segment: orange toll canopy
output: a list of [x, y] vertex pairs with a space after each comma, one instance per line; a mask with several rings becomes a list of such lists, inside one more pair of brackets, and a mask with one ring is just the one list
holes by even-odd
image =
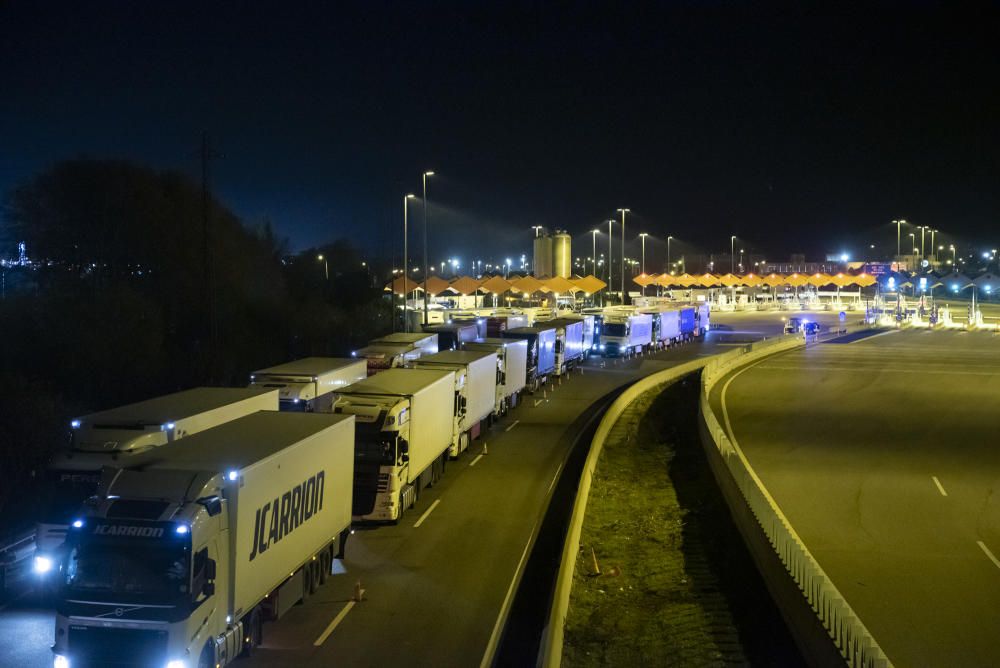
[[583, 278], [574, 279], [572, 282], [575, 286], [577, 290], [582, 291], [589, 295], [596, 293], [605, 288], [607, 284], [593, 275], [589, 275]]
[[745, 275], [741, 279], [742, 285], [749, 287], [756, 287], [761, 285], [764, 281], [760, 277], [754, 274], [750, 273]]
[[697, 282], [692, 285], [700, 285], [704, 287], [713, 287], [721, 284], [719, 277], [716, 276], [710, 273], [706, 273], [695, 278]]
[[480, 287], [483, 282], [468, 276], [464, 276], [452, 282], [449, 287], [460, 295], [467, 295], [474, 294]]
[[525, 294], [532, 294], [539, 291], [543, 291], [543, 286], [540, 281], [531, 276], [524, 276], [515, 280], [511, 284], [511, 290]]
[[819, 287], [834, 283], [833, 278], [829, 275], [817, 272], [817, 273], [805, 277], [806, 284]]
[[644, 288], [652, 284], [656, 283], [658, 277], [655, 275], [650, 275], [643, 273], [633, 278], [633, 282], [640, 286]]
[[741, 279], [732, 273], [728, 273], [717, 278], [718, 283], [725, 287], [732, 287], [741, 284]]
[[496, 294], [501, 294], [511, 289], [511, 283], [500, 276], [494, 276], [487, 280], [480, 285], [480, 288], [488, 292]]
[[574, 284], [567, 279], [559, 276], [543, 280], [543, 289], [556, 294], [565, 294], [573, 292], [575, 288]]
[[800, 287], [807, 284], [808, 279], [805, 275], [794, 273], [789, 275], [785, 276], [785, 283], [794, 287]]
[[410, 279], [406, 278], [404, 288], [404, 277], [400, 276], [385, 286], [384, 291], [391, 291], [395, 294], [404, 294], [408, 294], [422, 287], [416, 282]]
[[777, 287], [786, 284], [786, 280], [784, 276], [776, 273], [771, 273], [762, 279], [762, 282], [770, 287]]
[[429, 295], [434, 296], [440, 294], [449, 289], [449, 282], [437, 276], [430, 276], [422, 286], [426, 290]]

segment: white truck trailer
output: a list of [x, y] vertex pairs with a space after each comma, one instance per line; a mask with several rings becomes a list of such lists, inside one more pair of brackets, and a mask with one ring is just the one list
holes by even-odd
[[316, 357], [308, 357], [253, 372], [250, 377], [251, 385], [279, 390], [280, 408], [286, 411], [313, 412], [331, 412], [335, 392], [340, 388], [367, 377], [367, 366], [364, 360], [344, 358]]
[[350, 531], [354, 418], [327, 414], [299, 414], [268, 411], [256, 413], [187, 438], [176, 446], [152, 453], [148, 462], [139, 469], [106, 468], [99, 491], [70, 529], [55, 622], [54, 666], [143, 665], [169, 668], [222, 666], [261, 645], [264, 620], [279, 617], [293, 605], [312, 594], [329, 575]]
[[528, 342], [523, 339], [486, 338], [464, 344], [464, 349], [475, 351], [492, 351], [497, 353], [498, 363], [498, 377], [494, 413], [498, 418], [507, 414], [509, 410], [517, 406], [520, 394], [525, 388], [527, 381]]
[[640, 312], [650, 314], [653, 319], [653, 346], [659, 348], [665, 348], [675, 344], [681, 340], [680, 319], [680, 312], [679, 308], [662, 305], [654, 305], [640, 308]]
[[144, 453], [258, 411], [278, 409], [278, 391], [266, 388], [231, 388], [199, 387], [72, 419], [69, 447], [55, 455], [48, 464], [42, 480], [45, 501], [39, 511], [36, 529], [33, 569], [42, 586], [49, 584], [52, 572], [58, 565], [70, 521], [85, 500], [95, 493], [103, 466], [127, 467]]
[[471, 441], [479, 437], [483, 420], [490, 418], [493, 413], [498, 382], [497, 372], [498, 366], [497, 353], [489, 351], [456, 350], [443, 352], [416, 360], [412, 365], [415, 369], [449, 369], [455, 372], [455, 390], [459, 399], [455, 420], [452, 443], [449, 453], [451, 458], [456, 458], [469, 447]]
[[372, 340], [369, 345], [376, 345], [389, 344], [393, 345], [406, 344], [413, 346], [421, 350], [421, 355], [429, 355], [439, 352], [439, 343], [437, 333], [421, 332], [394, 332], [396, 333], [387, 334]]
[[403, 367], [420, 357], [426, 349], [419, 348], [407, 343], [374, 343], [352, 352], [352, 356], [366, 361], [367, 375], [371, 376], [387, 369]]
[[571, 371], [575, 366], [583, 361], [586, 350], [584, 346], [584, 321], [577, 318], [556, 318], [543, 323], [556, 330], [554, 375], [559, 376], [564, 375]]
[[643, 352], [652, 342], [652, 318], [651, 314], [629, 313], [623, 310], [608, 311], [604, 318], [602, 336], [603, 353], [605, 357], [626, 356]]
[[356, 415], [355, 470], [353, 497], [353, 516], [358, 521], [397, 522], [405, 510], [415, 503], [421, 490], [437, 481], [443, 473], [452, 441], [455, 410], [458, 400], [455, 390], [454, 371], [445, 369], [390, 369], [341, 390], [335, 405], [334, 412]]

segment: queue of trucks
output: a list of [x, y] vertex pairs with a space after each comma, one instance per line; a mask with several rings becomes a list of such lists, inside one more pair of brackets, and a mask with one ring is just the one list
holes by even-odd
[[[493, 420], [515, 408], [523, 391], [535, 392], [551, 377], [566, 374], [593, 352], [599, 331], [604, 354], [625, 354], [653, 346], [654, 314], [607, 310], [602, 317], [562, 313], [553, 318], [504, 314], [467, 323], [441, 323], [424, 332], [382, 336], [347, 359], [313, 357], [254, 371], [246, 388], [197, 388], [73, 419], [70, 446], [52, 461], [46, 476], [54, 503], [38, 524], [34, 570], [57, 590], [54, 665], [59, 668], [134, 662], [177, 668], [222, 666], [260, 646], [265, 621], [281, 617], [290, 607], [312, 595], [331, 573], [334, 560], [343, 556], [353, 522], [397, 522], [444, 473], [449, 460], [459, 457]], [[682, 336], [684, 315], [658, 316], [657, 342]]]

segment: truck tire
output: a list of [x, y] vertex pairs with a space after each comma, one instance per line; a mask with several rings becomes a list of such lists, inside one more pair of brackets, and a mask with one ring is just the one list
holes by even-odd
[[249, 657], [253, 655], [255, 649], [260, 646], [262, 639], [262, 618], [258, 609], [254, 609], [250, 614], [245, 623], [243, 632], [244, 636], [240, 656], [245, 657]]
[[321, 586], [325, 584], [331, 569], [331, 554], [329, 549], [325, 549], [320, 552], [318, 559], [319, 565], [319, 583]]
[[321, 577], [322, 578], [319, 558], [314, 558], [308, 565], [308, 569], [310, 572], [310, 590], [309, 592], [310, 596], [315, 594], [319, 588]]
[[301, 569], [302, 575], [302, 595], [300, 601], [303, 605], [307, 601], [313, 591], [312, 578], [312, 572], [309, 563]]

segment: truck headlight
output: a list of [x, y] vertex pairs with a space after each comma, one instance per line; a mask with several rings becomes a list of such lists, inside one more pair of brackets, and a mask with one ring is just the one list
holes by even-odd
[[[49, 557], [41, 555], [35, 555], [33, 562], [33, 572], [39, 575], [44, 575], [53, 569], [53, 560]], [[64, 665], [69, 666], [68, 662]], [[60, 657], [64, 659], [66, 657]]]
[[65, 655], [55, 654], [53, 660], [53, 668], [70, 668], [70, 661]]
[[187, 668], [187, 662], [181, 659], [175, 659], [167, 662], [165, 668]]

